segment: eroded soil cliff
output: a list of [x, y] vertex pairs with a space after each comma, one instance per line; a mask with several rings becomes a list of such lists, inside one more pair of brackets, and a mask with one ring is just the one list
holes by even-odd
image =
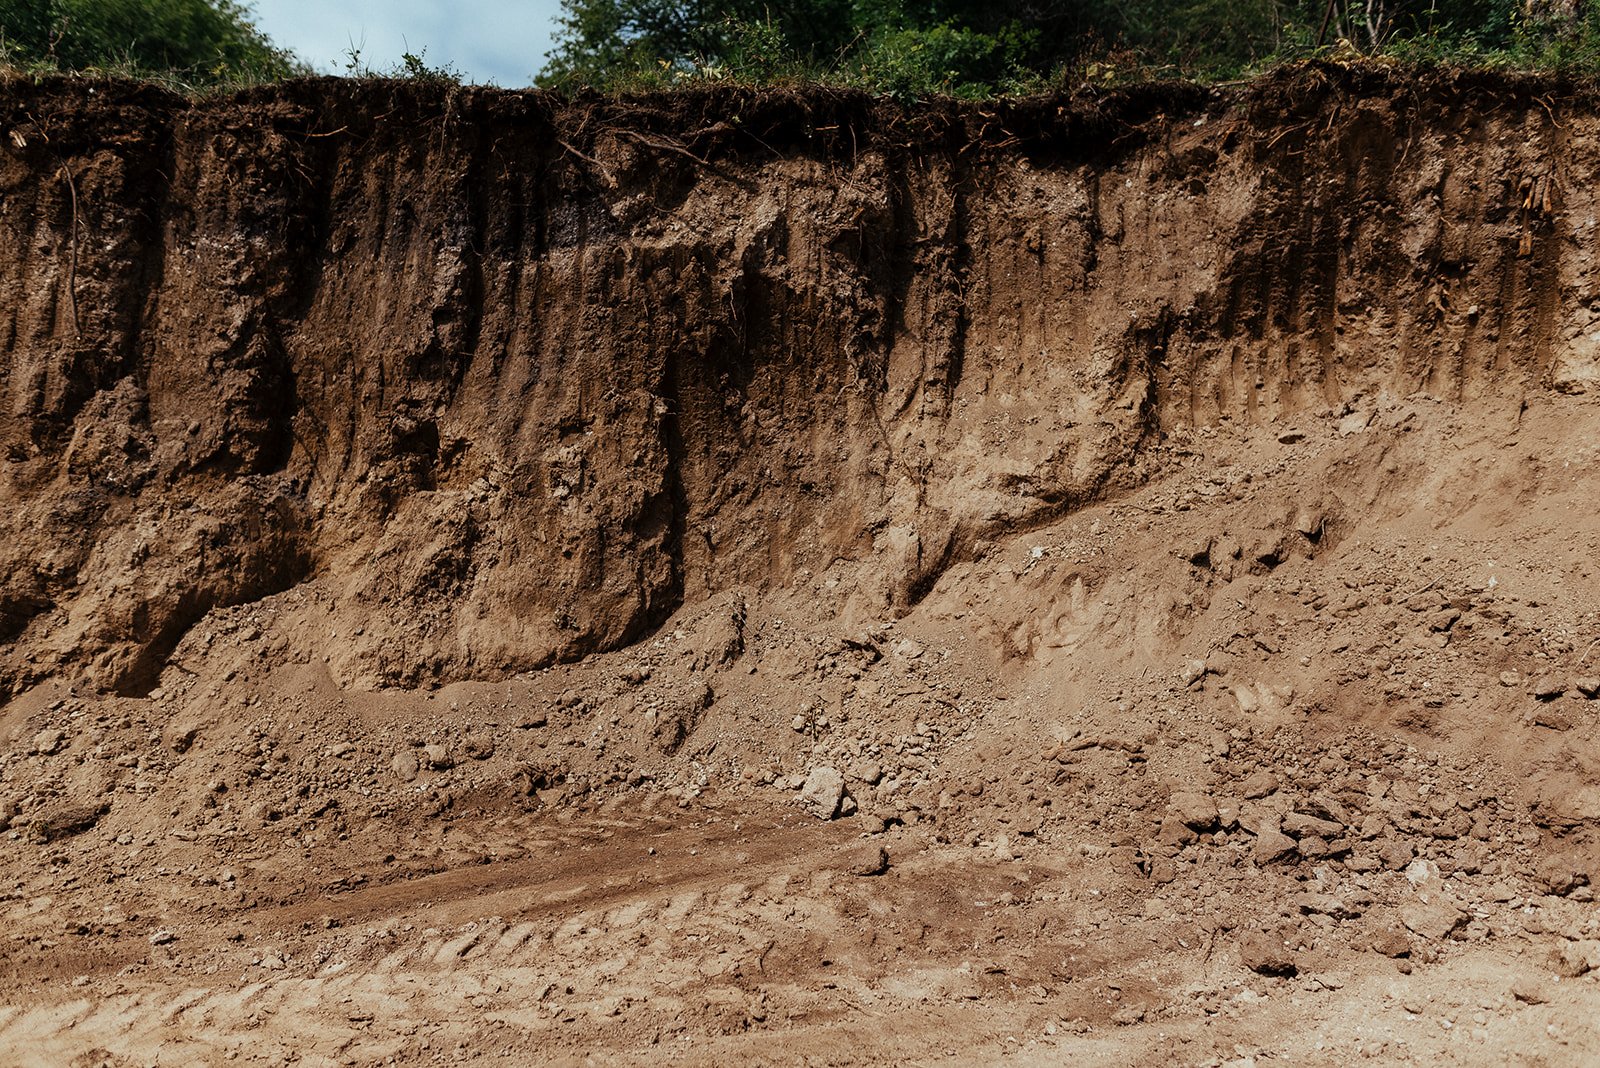
[[471, 1056], [990, 1062], [996, 1056], [1214, 1063], [1275, 1055], [1296, 1062], [1592, 1062], [1600, 771], [1597, 725], [1600, 393], [1600, 97], [1554, 81], [1316, 66], [1230, 90], [1159, 86], [1097, 96], [904, 110], [851, 94], [713, 91], [617, 101], [328, 79], [194, 102], [127, 85], [64, 82], [0, 87], [0, 792], [7, 918], [0, 1044], [53, 1064], [68, 1056], [211, 1061], [222, 1055], [347, 1063]]

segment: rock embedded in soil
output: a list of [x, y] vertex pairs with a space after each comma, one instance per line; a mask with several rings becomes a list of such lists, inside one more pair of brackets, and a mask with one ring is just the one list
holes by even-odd
[[1592, 676], [1580, 676], [1574, 680], [1574, 686], [1582, 696], [1588, 699], [1594, 699], [1600, 696], [1600, 677]]
[[1572, 718], [1557, 708], [1541, 707], [1534, 711], [1530, 718], [1533, 725], [1557, 731], [1566, 731], [1572, 729], [1575, 724]]
[[416, 780], [420, 771], [420, 764], [416, 754], [409, 749], [396, 754], [392, 761], [391, 765], [394, 772], [402, 781], [409, 782]]
[[808, 775], [800, 789], [799, 800], [806, 809], [820, 819], [831, 820], [840, 813], [845, 794], [844, 778], [837, 769], [825, 765], [814, 768]]

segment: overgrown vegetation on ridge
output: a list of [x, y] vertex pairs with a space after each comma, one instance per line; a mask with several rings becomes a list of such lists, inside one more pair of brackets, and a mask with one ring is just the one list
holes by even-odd
[[1516, 68], [1600, 71], [1600, 4], [1591, 0], [1214, 0], [1078, 0], [1053, 4], [1029, 0], [796, 0], [781, 6], [747, 0], [563, 0], [562, 32], [538, 82], [556, 88], [642, 89], [717, 80], [754, 84], [819, 83], [858, 87], [903, 98], [945, 95], [974, 98], [1065, 88], [1076, 84], [1176, 77], [1210, 81], [1240, 77], [1327, 49], [1416, 62]]
[[[976, 99], [1168, 78], [1212, 82], [1246, 77], [1286, 62], [1327, 54], [1407, 63], [1600, 75], [1600, 0], [925, 0], [795, 0], [779, 5], [766, 0], [564, 0], [554, 48], [547, 57], [528, 57], [535, 85], [558, 90], [642, 91], [722, 83], [759, 87], [818, 85], [853, 88], [906, 101], [942, 96]], [[252, 22], [248, 4], [230, 0], [0, 0], [0, 73], [72, 73], [152, 79], [184, 92], [228, 88], [311, 73], [305, 63], [270, 41]], [[457, 85], [461, 74], [447, 64], [432, 67], [421, 50], [377, 71], [352, 47], [344, 73]]]
[[245, 7], [231, 0], [0, 0], [0, 66], [27, 73], [81, 72], [155, 79], [177, 88], [252, 84], [310, 72], [289, 52], [275, 46], [252, 22]]

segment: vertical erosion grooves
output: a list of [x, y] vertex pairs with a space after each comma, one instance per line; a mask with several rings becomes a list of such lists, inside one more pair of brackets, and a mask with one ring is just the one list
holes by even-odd
[[153, 683], [174, 643], [203, 613], [315, 580], [328, 595], [296, 638], [348, 683], [386, 686], [499, 675], [636, 641], [683, 607], [733, 587], [785, 586], [802, 570], [833, 573], [854, 604], [876, 614], [910, 607], [978, 543], [1041, 524], [1158, 473], [1163, 435], [1180, 427], [1307, 418], [1370, 394], [1427, 391], [1460, 403], [1515, 401], [1542, 382], [1577, 391], [1600, 379], [1593, 269], [1594, 107], [1587, 97], [1505, 79], [1448, 84], [1315, 67], [1224, 98], [1199, 89], [1148, 88], [1121, 96], [902, 111], [849, 94], [694, 93], [626, 101], [314, 80], [196, 104], [138, 88], [61, 83], [0, 89], [0, 389], [5, 553], [0, 588], [0, 695], [63, 672], [136, 692]]

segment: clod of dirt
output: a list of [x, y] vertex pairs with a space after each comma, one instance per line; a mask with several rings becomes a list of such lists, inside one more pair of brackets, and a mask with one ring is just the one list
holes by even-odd
[[1219, 820], [1219, 813], [1217, 804], [1210, 796], [1196, 792], [1185, 791], [1173, 794], [1169, 801], [1172, 813], [1187, 827], [1194, 831], [1205, 832], [1216, 827]]
[[1546, 858], [1539, 863], [1535, 871], [1535, 881], [1551, 895], [1564, 896], [1589, 883], [1589, 875], [1587, 870], [1577, 865], [1571, 857], [1557, 854]]
[[30, 829], [35, 842], [46, 843], [83, 833], [93, 827], [108, 809], [107, 805], [75, 805], [61, 808], [42, 814], [32, 822]]
[[1250, 933], [1241, 940], [1239, 946], [1241, 964], [1246, 968], [1261, 975], [1280, 977], [1290, 977], [1298, 974], [1298, 967], [1291, 952], [1277, 939], [1263, 933]]
[[883, 846], [873, 843], [862, 843], [846, 850], [842, 857], [843, 868], [848, 874], [861, 877], [879, 876], [889, 869], [889, 858], [887, 850]]

